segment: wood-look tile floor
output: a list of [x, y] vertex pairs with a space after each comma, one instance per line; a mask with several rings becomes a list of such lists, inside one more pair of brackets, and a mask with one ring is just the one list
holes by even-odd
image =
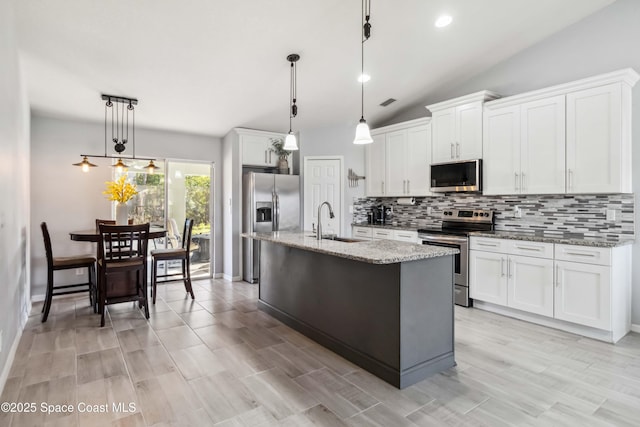
[[[194, 282], [196, 301], [188, 299], [180, 283], [161, 286], [149, 322], [132, 303], [109, 306], [107, 327], [99, 328], [100, 317], [91, 312], [86, 298], [55, 299], [48, 322], [40, 323], [40, 304], [34, 305], [0, 402], [36, 402], [36, 413], [0, 413], [0, 426], [309, 426], [313, 425], [330, 426], [636, 426], [640, 425], [640, 335], [631, 333], [615, 346], [473, 309], [455, 308], [456, 367], [400, 391], [301, 335], [262, 312], [256, 310], [257, 286], [213, 280]], [[41, 401], [51, 405], [73, 405], [75, 412], [42, 413]]]

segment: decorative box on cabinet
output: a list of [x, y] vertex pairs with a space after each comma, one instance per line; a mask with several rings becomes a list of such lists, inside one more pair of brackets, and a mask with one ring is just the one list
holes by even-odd
[[367, 178], [366, 195], [370, 197], [384, 196], [388, 197], [425, 196], [431, 195], [430, 188], [430, 172], [429, 168], [431, 149], [430, 143], [431, 137], [430, 118], [424, 118], [401, 123], [372, 130], [373, 143], [366, 147], [366, 174]]
[[426, 106], [432, 113], [432, 163], [439, 163], [457, 160], [469, 160], [483, 158], [482, 145], [483, 102], [499, 98], [498, 94], [485, 90], [461, 97]]

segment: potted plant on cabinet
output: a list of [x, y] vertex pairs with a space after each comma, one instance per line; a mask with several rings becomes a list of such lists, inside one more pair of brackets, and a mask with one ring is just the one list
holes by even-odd
[[271, 138], [271, 146], [270, 151], [275, 153], [278, 157], [278, 166], [279, 173], [284, 174], [289, 174], [288, 157], [291, 153], [291, 152], [284, 149], [284, 138]]

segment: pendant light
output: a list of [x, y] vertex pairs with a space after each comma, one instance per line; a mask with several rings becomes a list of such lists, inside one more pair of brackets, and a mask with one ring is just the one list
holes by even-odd
[[[98, 166], [88, 161], [88, 157], [94, 157], [114, 159], [117, 161], [112, 165], [119, 173], [126, 171], [129, 166], [123, 162], [123, 158], [134, 160], [149, 160], [149, 164], [145, 167], [150, 174], [161, 169], [153, 163], [155, 159], [136, 157], [135, 146], [135, 114], [134, 105], [137, 105], [138, 100], [134, 98], [102, 94], [101, 98], [105, 103], [104, 140], [104, 154], [100, 155], [81, 154], [83, 160], [72, 165], [81, 167], [83, 172], [87, 172], [93, 167]], [[108, 139], [113, 143], [113, 150], [118, 155], [111, 155], [107, 154], [107, 149]], [[130, 145], [132, 150], [132, 156], [121, 156], [126, 149]], [[131, 130], [131, 143], [129, 143], [129, 133]], [[111, 132], [109, 136], [109, 127]]]
[[292, 119], [297, 116], [297, 80], [296, 63], [301, 57], [297, 54], [289, 54], [286, 59], [291, 63], [290, 70], [290, 112], [289, 116], [290, 128], [284, 143], [283, 149], [289, 151], [294, 151], [298, 150], [298, 147], [296, 138], [292, 131]]
[[[361, 80], [361, 118], [356, 128], [355, 138], [353, 143], [359, 145], [372, 143], [373, 141], [372, 137], [371, 137], [369, 128], [364, 117], [364, 77]], [[370, 0], [362, 0], [362, 15], [361, 22], [362, 26], [361, 43], [361, 77], [364, 76], [364, 43], [369, 39], [371, 30], [371, 24], [369, 23], [370, 15]]]

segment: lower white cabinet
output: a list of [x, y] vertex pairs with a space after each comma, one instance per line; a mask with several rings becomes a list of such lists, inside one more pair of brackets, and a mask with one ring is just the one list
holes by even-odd
[[352, 236], [355, 238], [366, 240], [372, 240], [373, 236], [371, 227], [361, 226], [352, 226]]
[[399, 230], [394, 230], [393, 235], [393, 239], [397, 241], [402, 241], [412, 243], [418, 243], [418, 240], [417, 231]]
[[596, 328], [609, 330], [611, 326], [611, 267], [598, 265], [563, 261], [556, 261], [556, 277], [554, 318]]
[[[603, 340], [615, 342], [629, 332], [631, 323], [631, 245], [607, 248], [476, 237], [470, 238], [469, 285], [471, 298], [480, 302], [477, 307], [492, 309], [491, 305], [484, 307], [484, 302], [499, 306], [495, 311]], [[543, 317], [530, 316], [526, 313], [532, 313]]]
[[352, 228], [352, 237], [364, 240], [393, 240], [414, 243], [418, 243], [418, 238], [417, 231], [409, 230], [401, 230], [397, 229], [376, 227], [360, 226], [353, 225]]

